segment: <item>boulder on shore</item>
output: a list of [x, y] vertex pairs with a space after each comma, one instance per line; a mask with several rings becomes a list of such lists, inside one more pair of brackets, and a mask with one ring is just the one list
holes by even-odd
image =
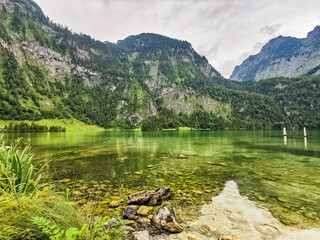
[[180, 226], [177, 222], [175, 218], [175, 214], [172, 208], [166, 207], [161, 207], [158, 211], [158, 213], [153, 217], [153, 221], [156, 227], [160, 229], [164, 229], [172, 233], [176, 233], [181, 232], [183, 231], [183, 227]]
[[146, 191], [146, 190], [132, 194], [128, 197], [129, 201], [128, 202], [129, 205], [154, 205], [158, 205], [162, 203], [162, 201], [169, 199], [173, 194], [169, 187], [165, 187], [161, 186], [154, 191]]
[[149, 240], [151, 239], [150, 236], [149, 232], [145, 230], [146, 231], [142, 231], [134, 232], [133, 235], [133, 239], [136, 240]]

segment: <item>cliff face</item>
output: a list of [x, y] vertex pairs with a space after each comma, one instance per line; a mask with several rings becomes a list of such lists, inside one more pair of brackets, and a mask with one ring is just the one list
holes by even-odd
[[264, 46], [259, 54], [251, 56], [240, 65], [235, 68], [230, 78], [237, 81], [258, 80], [276, 77], [297, 77], [307, 75], [307, 76], [320, 73], [320, 27], [318, 26], [313, 31], [308, 34], [307, 38], [303, 39], [299, 39], [290, 37], [283, 37], [281, 36], [271, 40]]

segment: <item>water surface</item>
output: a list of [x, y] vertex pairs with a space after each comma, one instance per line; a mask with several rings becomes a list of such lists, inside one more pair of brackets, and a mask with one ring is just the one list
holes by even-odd
[[[286, 224], [307, 228], [311, 226], [319, 226], [320, 218], [320, 131], [308, 131], [308, 138], [304, 140], [302, 131], [297, 131], [295, 139], [289, 135], [287, 139], [283, 138], [281, 131], [165, 131], [161, 132], [91, 132], [77, 133], [73, 132], [59, 133], [44, 133], [4, 134], [4, 139], [14, 139], [20, 136], [30, 140], [38, 156], [52, 161], [49, 170], [52, 179], [58, 182], [64, 179], [71, 179], [57, 185], [57, 189], [62, 191], [66, 188], [71, 188], [71, 192], [76, 191], [75, 197], [83, 203], [91, 199], [98, 201], [115, 199], [124, 202], [127, 195], [136, 191], [145, 190], [151, 190], [161, 185], [172, 187], [176, 194], [172, 200], [178, 208], [178, 212], [187, 218], [191, 218], [200, 209], [200, 205], [208, 202], [222, 190], [226, 181], [233, 180], [238, 184], [241, 195], [245, 196], [267, 208], [277, 219]], [[177, 159], [178, 154], [186, 155], [187, 159]]]

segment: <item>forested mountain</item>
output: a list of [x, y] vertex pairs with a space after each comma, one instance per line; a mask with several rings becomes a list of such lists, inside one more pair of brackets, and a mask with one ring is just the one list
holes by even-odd
[[236, 66], [230, 78], [233, 80], [243, 81], [252, 80], [258, 80], [276, 77], [295, 77], [315, 75], [320, 74], [320, 26], [317, 26], [313, 31], [308, 34], [307, 38], [301, 39], [290, 37], [286, 37], [280, 36], [271, 40], [264, 46], [259, 54], [251, 56], [243, 62], [240, 66]]
[[[146, 33], [129, 37], [114, 44], [107, 41], [103, 43], [83, 34], [76, 34], [46, 18], [39, 7], [32, 0], [0, 0], [0, 119], [28, 119], [35, 120], [45, 118], [76, 118], [84, 122], [97, 124], [104, 127], [134, 128], [142, 125], [144, 129], [174, 128], [184, 126], [205, 129], [221, 129], [228, 128], [237, 129], [268, 128], [294, 124], [319, 127], [319, 118], [316, 113], [309, 118], [304, 117], [298, 121], [287, 116], [300, 116], [310, 109], [311, 104], [316, 111], [319, 105], [319, 96], [314, 89], [305, 89], [315, 92], [314, 99], [301, 99], [302, 105], [296, 100], [285, 97], [286, 89], [298, 88], [302, 86], [290, 82], [280, 91], [273, 87], [268, 88], [272, 93], [267, 92], [267, 88], [263, 83], [245, 84], [224, 79], [208, 62], [206, 58], [197, 54], [189, 43], [155, 34]], [[319, 78], [312, 78], [311, 82], [319, 86]], [[297, 104], [302, 108], [290, 110]]]

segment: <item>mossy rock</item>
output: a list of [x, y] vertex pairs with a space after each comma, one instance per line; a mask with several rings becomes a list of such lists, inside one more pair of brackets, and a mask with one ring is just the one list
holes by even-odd
[[74, 190], [73, 195], [79, 196], [83, 196], [85, 194], [79, 191], [75, 191]]
[[267, 198], [260, 195], [258, 195], [257, 198], [259, 201], [265, 201], [266, 199]]
[[117, 208], [120, 204], [118, 201], [114, 200], [109, 203], [109, 207], [113, 208]]
[[282, 197], [278, 197], [278, 199], [277, 197], [278, 201], [282, 202], [283, 203], [289, 202], [288, 201], [288, 200]]
[[60, 182], [58, 183], [67, 183], [71, 182], [71, 179], [63, 179], [58, 181]]
[[142, 206], [138, 209], [137, 213], [140, 215], [144, 216], [148, 216], [150, 212], [151, 213], [153, 211], [153, 207], [143, 206]]

